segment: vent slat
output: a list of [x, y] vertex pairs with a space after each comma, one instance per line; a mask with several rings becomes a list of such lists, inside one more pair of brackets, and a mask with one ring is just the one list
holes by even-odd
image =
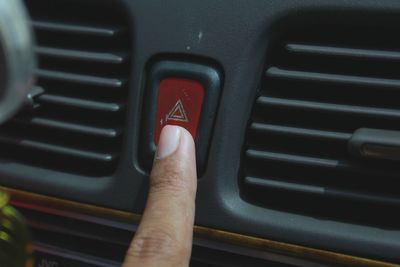
[[103, 53], [87, 51], [81, 51], [69, 49], [64, 49], [48, 47], [35, 47], [35, 51], [39, 56], [47, 57], [65, 59], [92, 62], [97, 63], [120, 64], [126, 62], [127, 58], [127, 55], [119, 54]]
[[353, 59], [372, 60], [383, 61], [396, 62], [400, 61], [400, 52], [394, 51], [377, 50], [340, 47], [328, 46], [314, 45], [304, 44], [290, 43], [286, 45], [286, 49], [291, 53], [315, 56], [326, 56], [338, 58], [339, 57]]
[[276, 152], [262, 151], [252, 149], [246, 150], [246, 156], [253, 159], [264, 161], [271, 161], [287, 163], [291, 164], [311, 166], [325, 168], [339, 168], [341, 165], [338, 160], [330, 159], [326, 159], [306, 156], [294, 155], [283, 153]]
[[266, 106], [267, 107], [272, 107], [284, 109], [297, 110], [302, 110], [318, 112], [333, 113], [338, 113], [346, 115], [363, 116], [375, 117], [379, 118], [400, 119], [400, 110], [392, 109], [369, 107], [356, 106], [352, 105], [335, 104], [312, 101], [306, 101], [302, 100], [271, 97], [262, 96], [257, 99], [257, 104]]
[[377, 78], [370, 77], [366, 76], [365, 77], [361, 76], [343, 75], [327, 73], [310, 72], [306, 71], [290, 70], [283, 69], [276, 67], [269, 67], [266, 73], [267, 78], [298, 81], [311, 82], [329, 83], [341, 85], [346, 85], [362, 87], [379, 87], [387, 89], [393, 89], [400, 90], [400, 80], [393, 79]]
[[258, 188], [262, 188], [270, 190], [274, 190], [285, 191], [288, 193], [298, 193], [316, 196], [319, 197], [324, 197], [335, 198], [343, 200], [352, 201], [373, 203], [377, 204], [396, 205], [396, 206], [400, 205], [400, 200], [399, 198], [382, 195], [378, 195], [360, 192], [342, 190], [335, 188], [324, 187], [322, 186], [308, 185], [290, 182], [286, 182], [265, 178], [249, 177], [245, 177], [244, 181], [246, 185]]
[[[305, 155], [291, 154], [284, 152], [269, 151], [265, 150], [251, 149], [247, 149], [245, 153], [246, 157], [250, 160], [255, 160], [263, 162], [273, 162], [286, 164], [287, 166], [294, 165], [302, 167], [309, 167], [314, 168], [327, 169], [326, 171], [332, 170], [345, 172], [351, 175], [357, 174], [368, 175], [374, 175], [382, 177], [382, 176], [394, 178], [398, 176], [398, 172], [392, 168], [383, 168], [375, 167], [375, 165], [367, 166], [356, 164], [347, 160], [343, 160], [333, 159], [318, 157], [318, 155], [313, 156]], [[259, 167], [262, 169], [262, 166]]]
[[121, 33], [123, 29], [116, 27], [117, 28], [109, 27], [101, 27], [85, 25], [79, 25], [71, 23], [66, 23], [68, 22], [63, 23], [50, 21], [32, 21], [31, 23], [35, 30], [40, 30], [58, 32], [70, 33], [84, 35], [89, 35], [103, 37], [113, 37]]
[[26, 139], [20, 139], [12, 137], [6, 136], [0, 136], [0, 142], [15, 145], [21, 147], [26, 148], [48, 152], [56, 154], [63, 156], [78, 158], [85, 160], [98, 161], [104, 163], [110, 163], [116, 159], [116, 155], [108, 153], [100, 153], [77, 149], [51, 144], [45, 143], [38, 141]]
[[324, 188], [319, 186], [311, 185], [298, 184], [298, 183], [285, 182], [273, 179], [269, 179], [265, 177], [261, 178], [253, 177], [247, 176], [249, 177], [245, 177], [244, 182], [247, 185], [254, 187], [261, 187], [261, 188], [285, 191], [292, 193], [299, 193], [315, 195], [319, 196], [324, 194]]
[[66, 132], [70, 132], [80, 134], [89, 135], [97, 137], [110, 138], [114, 138], [118, 137], [121, 133], [121, 129], [109, 129], [90, 126], [73, 123], [65, 122], [58, 120], [45, 118], [35, 117], [28, 120], [26, 119], [15, 119], [14, 122], [28, 126], [34, 126], [43, 127], [60, 130]]
[[271, 133], [283, 136], [296, 136], [327, 140], [346, 141], [351, 138], [352, 134], [348, 133], [330, 131], [326, 131], [311, 129], [278, 125], [258, 123], [253, 123], [249, 126], [251, 130], [265, 135]]
[[63, 106], [73, 108], [78, 108], [87, 110], [91, 110], [100, 112], [104, 112], [113, 113], [121, 111], [123, 108], [123, 104], [111, 103], [104, 103], [90, 100], [80, 99], [62, 96], [56, 95], [45, 94], [38, 97], [36, 101], [39, 103], [53, 104], [54, 105]]
[[93, 76], [78, 74], [69, 73], [58, 71], [40, 69], [36, 71], [37, 75], [41, 78], [50, 80], [54, 80], [62, 82], [78, 83], [79, 84], [96, 86], [116, 88], [120, 88], [125, 84], [125, 80], [119, 79], [109, 78], [105, 78]]

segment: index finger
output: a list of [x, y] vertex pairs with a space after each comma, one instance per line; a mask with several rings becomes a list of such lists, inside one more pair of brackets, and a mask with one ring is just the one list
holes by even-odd
[[175, 126], [166, 126], [162, 131], [150, 179], [150, 185], [147, 203], [141, 222], [129, 249], [123, 267], [141, 266], [145, 267], [156, 266], [170, 266], [179, 267], [188, 266], [191, 252], [193, 231], [196, 187], [197, 183], [195, 153], [194, 143], [190, 134], [185, 129]]

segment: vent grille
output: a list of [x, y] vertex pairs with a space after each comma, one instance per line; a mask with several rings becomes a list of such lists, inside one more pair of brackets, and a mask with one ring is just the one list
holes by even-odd
[[[36, 253], [35, 258], [38, 263], [43, 258], [51, 259], [54, 258], [65, 266], [94, 266], [96, 265], [84, 265], [84, 263], [100, 263], [96, 266], [121, 266], [124, 257], [132, 237], [132, 232], [125, 230], [110, 227], [61, 216], [39, 212], [34, 210], [27, 209], [24, 203], [16, 203], [17, 208], [25, 217], [34, 237], [33, 244]], [[279, 267], [289, 267], [302, 266], [312, 265], [312, 262], [305, 262], [301, 260], [295, 260], [289, 257], [286, 259], [281, 256], [276, 259], [271, 255], [271, 260], [266, 260], [243, 255], [237, 252], [244, 253], [246, 251], [240, 250], [235, 253], [213, 248], [209, 248], [199, 244], [195, 241], [192, 251], [190, 267], [241, 267], [245, 266], [260, 267], [268, 266]], [[288, 264], [277, 262], [278, 260], [294, 262], [292, 264]]]
[[20, 160], [43, 167], [67, 170], [71, 172], [98, 175], [109, 174], [115, 169], [120, 152], [127, 97], [127, 89], [130, 55], [130, 35], [122, 8], [116, 1], [103, 1], [25, 0], [30, 14], [37, 41], [36, 52], [39, 58], [38, 81], [35, 90], [39, 94], [33, 95], [34, 108], [26, 110], [0, 130], [0, 158], [5, 159]]
[[366, 21], [356, 21], [353, 16], [353, 20], [344, 18], [340, 23], [325, 23], [326, 18], [319, 18], [301, 25], [290, 25], [280, 28], [282, 33], [276, 39], [269, 52], [268, 63], [262, 83], [260, 93], [256, 100], [248, 130], [244, 153], [242, 192], [244, 198], [259, 205], [298, 213], [369, 224], [382, 224], [398, 225], [398, 219], [387, 220], [400, 205], [399, 185], [400, 169], [398, 163], [373, 160], [361, 160], [350, 155], [347, 148], [348, 141], [358, 128], [370, 128], [388, 130], [400, 130], [400, 39], [393, 35], [400, 30], [389, 26], [399, 24], [371, 19], [373, 25]]

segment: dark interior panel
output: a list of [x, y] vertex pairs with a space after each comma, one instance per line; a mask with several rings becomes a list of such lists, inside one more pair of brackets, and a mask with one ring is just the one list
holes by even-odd
[[[356, 158], [348, 152], [348, 143], [355, 131], [361, 128], [399, 131], [400, 47], [399, 29], [400, 2], [394, 0], [374, 1], [317, 0], [289, 1], [204, 0], [136, 1], [130, 0], [26, 1], [37, 37], [36, 52], [39, 58], [37, 107], [30, 111], [24, 111], [0, 130], [0, 183], [5, 186], [109, 208], [137, 213], [142, 213], [147, 193], [148, 167], [143, 166], [143, 135], [150, 135], [143, 126], [148, 93], [148, 81], [153, 63], [160, 58], [216, 66], [222, 77], [220, 93], [202, 174], [198, 182], [196, 225], [375, 259], [400, 262], [400, 231], [397, 213], [400, 203], [398, 176], [400, 172], [397, 162]], [[219, 262], [218, 255], [206, 265], [196, 265], [209, 251], [195, 249], [193, 266], [237, 266], [232, 263]], [[41, 218], [27, 210], [26, 214], [38, 221], [34, 231], [45, 239], [52, 236], [40, 228]], [[127, 242], [117, 238], [122, 250]], [[111, 265], [121, 259], [109, 257]], [[254, 260], [253, 266], [264, 264]]]

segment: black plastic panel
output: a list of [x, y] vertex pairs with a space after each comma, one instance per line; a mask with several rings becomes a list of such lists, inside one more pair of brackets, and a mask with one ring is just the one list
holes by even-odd
[[140, 149], [141, 119], [145, 94], [146, 66], [155, 55], [179, 55], [179, 59], [191, 60], [195, 57], [211, 58], [220, 65], [224, 73], [224, 82], [206, 169], [198, 184], [196, 224], [204, 226], [268, 238], [281, 241], [358, 255], [400, 262], [400, 227], [384, 228], [330, 220], [323, 218], [265, 208], [244, 201], [240, 196], [238, 178], [245, 132], [265, 64], [268, 64], [267, 51], [280, 22], [289, 17], [294, 21], [302, 16], [321, 11], [335, 13], [334, 20], [340, 20], [342, 13], [352, 12], [356, 15], [365, 16], [373, 13], [378, 17], [400, 16], [400, 2], [396, 0], [349, 0], [315, 0], [293, 1], [272, 0], [268, 1], [228, 0], [186, 0], [156, 1], [112, 0], [108, 2], [122, 3], [130, 17], [133, 51], [128, 112], [123, 149], [117, 170], [112, 177], [88, 178], [12, 162], [2, 161], [1, 184], [103, 206], [141, 213], [145, 203], [148, 180], [146, 173], [139, 165], [141, 155], [136, 152]]

